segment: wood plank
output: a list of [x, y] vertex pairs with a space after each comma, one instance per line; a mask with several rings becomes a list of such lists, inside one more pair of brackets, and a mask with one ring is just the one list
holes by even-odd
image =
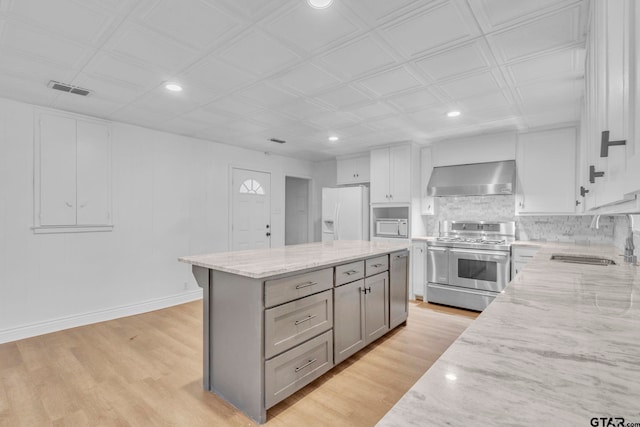
[[[0, 345], [0, 426], [67, 426], [84, 425], [107, 426], [167, 425], [209, 426], [214, 425], [244, 426], [256, 424], [221, 398], [202, 389], [202, 301], [197, 301], [161, 310]], [[477, 313], [414, 301], [410, 305], [407, 327], [399, 327], [268, 411], [267, 426], [334, 425], [372, 426], [385, 414], [476, 317]]]

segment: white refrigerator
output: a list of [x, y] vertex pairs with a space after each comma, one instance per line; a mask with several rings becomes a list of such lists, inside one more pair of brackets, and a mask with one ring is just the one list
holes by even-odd
[[369, 240], [369, 189], [364, 186], [359, 186], [355, 187], [329, 188], [322, 188], [322, 241], [343, 240]]

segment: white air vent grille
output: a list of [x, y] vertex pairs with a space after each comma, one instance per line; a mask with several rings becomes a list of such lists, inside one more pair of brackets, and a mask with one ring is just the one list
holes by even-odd
[[52, 80], [48, 83], [48, 87], [57, 90], [61, 91], [75, 94], [83, 96], [88, 96], [91, 92], [90, 90], [82, 88], [77, 86], [59, 82]]

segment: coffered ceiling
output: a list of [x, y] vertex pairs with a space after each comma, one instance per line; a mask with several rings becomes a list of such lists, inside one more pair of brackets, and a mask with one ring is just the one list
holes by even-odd
[[[4, 97], [209, 140], [308, 159], [320, 159], [364, 150], [376, 145], [411, 140], [420, 143], [476, 133], [530, 128], [578, 121], [584, 71], [584, 46], [588, 0], [570, 1], [546, 0], [335, 0], [330, 8], [316, 11], [301, 0], [0, 0], [0, 97]], [[92, 90], [88, 98], [61, 92], [46, 87], [50, 79]], [[163, 85], [169, 81], [181, 83], [183, 92], [169, 93]], [[449, 119], [446, 112], [459, 109], [461, 116]], [[269, 138], [285, 139], [287, 144], [270, 143]], [[333, 135], [340, 137], [338, 142], [327, 141]]]

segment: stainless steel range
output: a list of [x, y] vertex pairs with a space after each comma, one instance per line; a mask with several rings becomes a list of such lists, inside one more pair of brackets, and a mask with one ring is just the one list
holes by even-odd
[[506, 286], [510, 279], [510, 247], [515, 238], [515, 222], [461, 221], [442, 221], [438, 238], [427, 243], [427, 271], [428, 279], [426, 297], [428, 302], [437, 303], [479, 311], [484, 310]]

